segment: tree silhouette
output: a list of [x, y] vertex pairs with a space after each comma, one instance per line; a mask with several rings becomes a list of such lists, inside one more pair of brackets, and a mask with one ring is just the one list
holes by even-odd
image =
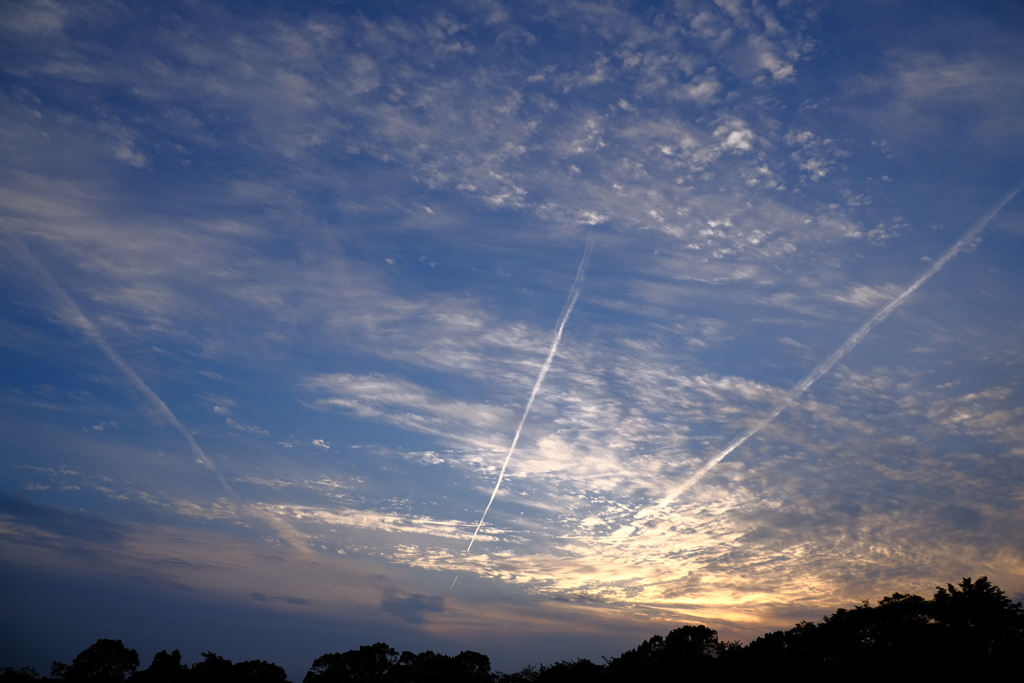
[[536, 679], [536, 683], [589, 683], [603, 681], [606, 677], [606, 668], [587, 659], [578, 659], [574, 661], [564, 661], [541, 667]]
[[717, 660], [723, 648], [723, 644], [719, 642], [717, 631], [702, 625], [688, 625], [673, 630], [665, 637], [655, 636], [645, 641], [639, 646], [622, 654], [608, 663], [608, 677], [614, 681], [665, 681], [678, 679], [681, 671], [694, 675], [710, 673], [717, 668]]
[[498, 673], [493, 676], [495, 683], [534, 683], [538, 678], [540, 671], [538, 668], [532, 665], [528, 665], [519, 671], [511, 673]]
[[311, 668], [304, 678], [302, 683], [375, 683], [388, 681], [387, 675], [398, 663], [400, 658], [397, 652], [386, 644], [379, 642], [371, 646], [363, 646], [358, 649], [340, 653], [326, 654], [316, 659]]
[[66, 683], [123, 683], [139, 667], [139, 659], [136, 650], [126, 648], [120, 640], [100, 639], [77, 656], [69, 667], [55, 661], [51, 674]]
[[233, 665], [231, 661], [217, 655], [210, 651], [202, 653], [204, 660], [192, 666], [190, 680], [196, 683], [224, 683], [231, 680]]
[[275, 664], [260, 660], [250, 660], [236, 663], [232, 666], [231, 680], [236, 683], [287, 683], [287, 675], [283, 668]]
[[190, 670], [181, 661], [181, 654], [178, 650], [168, 653], [165, 649], [154, 655], [151, 665], [145, 670], [136, 672], [130, 679], [131, 683], [186, 683], [192, 680]]
[[689, 673], [694, 674], [712, 670], [720, 653], [721, 647], [716, 630], [703, 625], [686, 625], [670, 632], [665, 639], [664, 657], [669, 668], [684, 669]]
[[479, 682], [488, 682], [492, 680], [490, 659], [487, 656], [477, 652], [467, 650], [459, 653], [454, 659], [465, 681], [472, 683]]
[[37, 671], [30, 667], [23, 667], [22, 669], [16, 670], [11, 667], [5, 667], [0, 673], [0, 683], [38, 683], [39, 679], [39, 675]]
[[[451, 656], [430, 651], [398, 653], [383, 642], [340, 653], [326, 654], [315, 660], [302, 683], [619, 683], [658, 683], [696, 677], [737, 680], [774, 673], [789, 676], [842, 678], [874, 672], [887, 677], [914, 679], [947, 678], [951, 672], [970, 670], [975, 675], [1012, 671], [1024, 658], [1024, 608], [984, 577], [938, 588], [932, 600], [899, 592], [883, 598], [873, 607], [868, 602], [837, 610], [818, 623], [803, 621], [786, 630], [766, 634], [747, 645], [719, 641], [717, 631], [702, 625], [687, 625], [670, 631], [667, 636], [656, 635], [602, 665], [583, 659], [562, 661], [509, 674], [492, 673], [488, 656], [470, 650]], [[148, 669], [138, 672], [138, 654], [118, 641], [101, 639], [79, 654], [70, 665], [54, 662], [50, 678], [40, 678], [34, 669], [2, 669], [0, 682], [123, 683], [288, 683], [284, 669], [274, 664], [256, 659], [235, 664], [211, 652], [202, 652], [203, 660], [189, 668], [182, 664], [180, 651], [158, 651]]]
[[957, 587], [948, 583], [946, 588], [938, 587], [933, 602], [932, 615], [939, 628], [941, 642], [948, 651], [948, 656], [961, 661], [985, 659], [1009, 662], [1024, 655], [1024, 610], [1020, 602], [1011, 601], [1002, 590], [990, 583], [985, 575], [974, 581], [965, 577]]
[[[195, 664], [189, 672], [189, 676], [183, 680], [192, 683], [287, 683], [287, 675], [283, 668], [277, 665], [260, 660], [253, 660], [234, 663], [211, 652], [203, 652], [204, 661]], [[160, 678], [155, 678], [154, 681], [166, 682], [170, 683], [180, 679]], [[134, 678], [130, 683], [135, 683]]]

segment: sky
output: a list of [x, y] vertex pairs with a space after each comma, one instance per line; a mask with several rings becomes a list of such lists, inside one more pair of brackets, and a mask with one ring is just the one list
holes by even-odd
[[609, 657], [683, 624], [703, 623], [740, 642], [898, 591], [931, 596], [937, 585], [985, 575], [1017, 599], [1024, 593], [1024, 278], [1024, 5], [1014, 1], [679, 0], [675, 2], [166, 2], [11, 0], [0, 5], [0, 565], [4, 597], [0, 666], [48, 668], [102, 638], [120, 638], [147, 663], [157, 650], [178, 648], [189, 663], [209, 649], [231, 660], [274, 660], [298, 681], [316, 656], [383, 640], [399, 651], [484, 652], [501, 671], [565, 659]]

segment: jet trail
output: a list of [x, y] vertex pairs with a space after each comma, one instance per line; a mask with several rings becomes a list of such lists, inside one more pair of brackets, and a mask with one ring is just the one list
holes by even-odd
[[551, 367], [566, 325], [579, 296], [586, 269], [593, 246], [593, 232], [588, 238], [584, 253], [579, 265], [565, 306], [558, 320], [552, 343], [549, 352], [536, 380], [500, 471], [499, 476], [486, 507], [468, 545], [466, 552], [470, 551], [501, 486], [507, 467], [518, 443], [525, 423], [546, 376]]
[[12, 235], [14, 246], [24, 262], [28, 263], [35, 271], [39, 282], [56, 300], [60, 308], [60, 315], [69, 324], [81, 331], [125, 376], [148, 401], [155, 410], [160, 414], [183, 436], [196, 459], [213, 473], [226, 492], [237, 499], [237, 494], [226, 481], [214, 464], [205, 454], [192, 435], [164, 402], [142, 379], [126, 361], [115, 350], [96, 326], [82, 311], [66, 291], [16, 237]]
[[656, 511], [662, 511], [699, 481], [712, 469], [736, 449], [774, 421], [785, 409], [791, 405], [819, 379], [828, 372], [848, 353], [853, 349], [878, 325], [900, 306], [920, 287], [977, 237], [991, 221], [1024, 188], [1023, 184], [1012, 191], [979, 219], [937, 260], [912, 284], [891, 302], [878, 311], [849, 338], [845, 343], [819, 364], [805, 377], [792, 388], [767, 416], [763, 418], [710, 459], [679, 486], [674, 489], [656, 504], [638, 512], [635, 517], [640, 520]]

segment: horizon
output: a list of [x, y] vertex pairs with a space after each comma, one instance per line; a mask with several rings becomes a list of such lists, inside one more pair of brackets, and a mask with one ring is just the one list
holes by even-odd
[[[1012, 600], [999, 588], [982, 575], [976, 579], [965, 577], [955, 585], [937, 586], [933, 598], [897, 593], [875, 601], [875, 606], [866, 601], [848, 608], [839, 608], [812, 625], [825, 634], [825, 642], [831, 642], [833, 647], [844, 644], [848, 648], [859, 645], [868, 648], [853, 656], [858, 659], [869, 652], [882, 657], [900, 652], [905, 659], [904, 647], [910, 644], [921, 645], [920, 637], [929, 633], [940, 642], [951, 639], [956, 641], [965, 635], [964, 629], [975, 632], [978, 639], [974, 644], [974, 651], [961, 653], [961, 657], [977, 657], [986, 653], [991, 658], [986, 664], [1013, 656], [1011, 634], [1020, 635], [1020, 618], [1024, 613], [1021, 602]], [[809, 641], [805, 639], [816, 630], [808, 631], [804, 628], [809, 623], [803, 620], [789, 629], [767, 632], [750, 643], [720, 640], [716, 631], [701, 625], [689, 625], [673, 628], [668, 634], [652, 634], [642, 642], [616, 655], [601, 655], [602, 667], [613, 666], [617, 663], [624, 666], [636, 665], [640, 663], [629, 658], [646, 648], [648, 644], [659, 640], [668, 646], [674, 632], [702, 628], [676, 641], [677, 648], [681, 643], [693, 643], [693, 638], [702, 639], [707, 636], [719, 645], [715, 656], [726, 662], [725, 667], [741, 665], [732, 646], [739, 644], [743, 650], [750, 644], [755, 648], [754, 661], [768, 653], [779, 654], [779, 640], [770, 636], [781, 636], [792, 639], [788, 646], [781, 646], [783, 650], [789, 650], [800, 641], [813, 648], [821, 648], [821, 636], [811, 635]], [[183, 656], [177, 648], [163, 648], [153, 654], [178, 653], [180, 664], [195, 671], [195, 665], [207, 661], [206, 655], [214, 655], [217, 660], [222, 659], [216, 652], [204, 651], [196, 661], [180, 660]], [[407, 665], [405, 655], [410, 654], [417, 656], [432, 653], [428, 651], [415, 653], [394, 648], [388, 643], [365, 643], [344, 653], [349, 654], [380, 645], [385, 645]], [[541, 669], [559, 664], [594, 660], [583, 658], [563, 658], [556, 661], [529, 663], [526, 668]], [[116, 644], [116, 650], [138, 654], [135, 649], [117, 639], [99, 639], [89, 650], [104, 643]], [[140, 657], [136, 672], [144, 672], [148, 667], [146, 661], [158, 665], [154, 657]], [[989, 620], [984, 625], [963, 617], [970, 614], [976, 615], [987, 612]], [[335, 652], [319, 655], [306, 670], [311, 671], [322, 658], [343, 653]], [[438, 654], [453, 657], [467, 653], [482, 654], [489, 660], [486, 653], [461, 650], [456, 652]], [[694, 651], [684, 647], [682, 651], [673, 651], [676, 656], [699, 656]], [[890, 642], [887, 638], [899, 637], [900, 632], [905, 634], [908, 642], [902, 644]], [[526, 671], [523, 667], [514, 671], [500, 671], [492, 667], [491, 674], [510, 674]], [[53, 661], [53, 668], [67, 669], [69, 662]], [[656, 652], [664, 655], [668, 653], [655, 647], [647, 651], [649, 656]], [[1001, 613], [994, 622], [993, 606]], [[887, 634], [886, 638], [879, 638], [876, 628]], [[924, 621], [915, 621], [911, 615], [926, 617]], [[797, 646], [794, 650], [806, 656], [804, 648]], [[758, 664], [747, 661], [745, 666], [757, 668]], [[793, 663], [801, 662], [802, 657], [797, 655]], [[997, 649], [995, 653], [985, 649], [993, 646]], [[25, 668], [5, 667], [23, 672]], [[943, 606], [937, 609], [936, 603], [941, 600]], [[908, 600], [915, 597], [924, 598], [918, 601]], [[962, 599], [949, 600], [953, 595]], [[868, 610], [866, 620], [862, 610]], [[107, 648], [108, 657], [114, 651]], [[910, 626], [912, 634], [905, 633]], [[432, 668], [435, 676], [439, 670]], [[227, 659], [228, 663], [240, 664]]]

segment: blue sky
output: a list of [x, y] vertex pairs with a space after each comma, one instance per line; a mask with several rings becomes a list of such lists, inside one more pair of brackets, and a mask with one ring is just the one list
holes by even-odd
[[[274, 660], [299, 679], [315, 656], [383, 640], [400, 650], [483, 651], [504, 671], [565, 658], [610, 656], [682, 623], [704, 623], [742, 641], [855, 602], [985, 574], [1012, 595], [1024, 594], [1023, 479], [1024, 197], [1024, 9], [1017, 2], [535, 2], [159, 4], [48, 1], [3, 3], [0, 183], [0, 370], [0, 566], [15, 609], [5, 611], [3, 665], [45, 667], [102, 637], [121, 638], [146, 660], [159, 648]], [[544, 362], [554, 352], [481, 533], [467, 552]], [[554, 350], [556, 327], [573, 292], [578, 296]], [[874, 325], [862, 327], [895, 300], [900, 303]]]

